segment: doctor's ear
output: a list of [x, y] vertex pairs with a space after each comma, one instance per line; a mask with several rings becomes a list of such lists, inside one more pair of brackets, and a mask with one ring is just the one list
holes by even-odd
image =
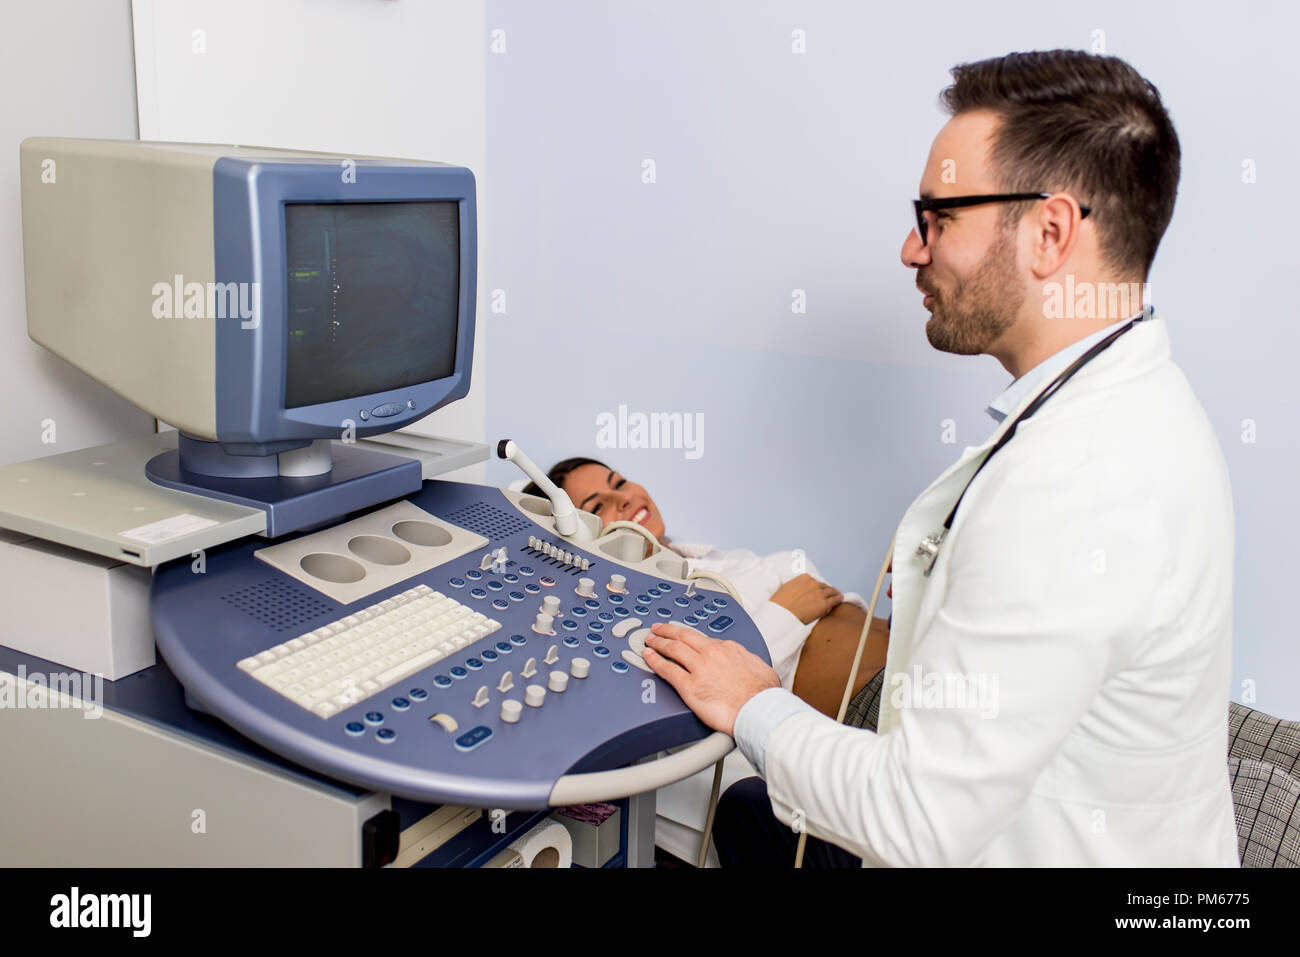
[[1054, 274], [1067, 262], [1079, 243], [1084, 215], [1077, 202], [1069, 194], [1057, 193], [1038, 203], [1027, 215], [1024, 222], [1028, 224], [1031, 238], [1030, 257], [1030, 266], [1035, 278], [1044, 279]]

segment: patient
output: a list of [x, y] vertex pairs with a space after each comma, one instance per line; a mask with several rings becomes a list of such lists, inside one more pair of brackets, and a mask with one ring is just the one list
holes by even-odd
[[[735, 585], [743, 605], [761, 632], [782, 685], [823, 713], [836, 717], [866, 614], [866, 604], [858, 595], [846, 595], [820, 580], [812, 563], [791, 550], [762, 557], [743, 549], [722, 551], [710, 545], [685, 544], [665, 538], [665, 522], [647, 491], [595, 459], [577, 457], [564, 460], [552, 467], [547, 477], [566, 492], [576, 506], [599, 516], [605, 526], [615, 521], [629, 521], [641, 525], [669, 549], [687, 559], [690, 569], [718, 573]], [[855, 694], [884, 667], [888, 640], [886, 621], [874, 619], [853, 688]], [[534, 483], [523, 490], [536, 495], [543, 494]]]

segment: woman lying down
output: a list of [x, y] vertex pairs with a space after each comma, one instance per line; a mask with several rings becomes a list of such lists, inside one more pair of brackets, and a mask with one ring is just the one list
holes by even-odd
[[[547, 476], [568, 495], [576, 507], [597, 514], [606, 526], [617, 520], [640, 524], [666, 547], [687, 560], [689, 569], [721, 574], [735, 586], [743, 606], [758, 627], [783, 686], [821, 712], [836, 717], [868, 607], [857, 594], [846, 595], [818, 578], [814, 564], [789, 550], [762, 557], [745, 549], [720, 550], [711, 545], [685, 544], [665, 538], [665, 523], [648, 491], [597, 460], [579, 457], [560, 461]], [[888, 638], [886, 621], [874, 619], [853, 688], [855, 694], [884, 667]], [[543, 494], [534, 483], [523, 490], [534, 495]]]

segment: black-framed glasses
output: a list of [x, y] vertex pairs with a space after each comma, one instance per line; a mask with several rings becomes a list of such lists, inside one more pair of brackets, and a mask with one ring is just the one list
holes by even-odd
[[[917, 233], [923, 245], [928, 245], [928, 224], [925, 217], [925, 212], [959, 208], [991, 203], [1045, 199], [1055, 194], [1043, 192], [994, 194], [912, 200], [915, 210], [917, 225]], [[1091, 210], [1088, 206], [1080, 205], [1081, 217], [1086, 218]]]

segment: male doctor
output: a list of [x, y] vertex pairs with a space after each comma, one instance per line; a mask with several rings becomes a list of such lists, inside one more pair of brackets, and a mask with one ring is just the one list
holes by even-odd
[[1141, 289], [1174, 206], [1181, 157], [1176, 133], [1154, 87], [1123, 61], [1072, 50], [1012, 55], [957, 67], [941, 99], [952, 116], [934, 140], [920, 184], [916, 224], [901, 250], [930, 311], [927, 339], [942, 352], [995, 356], [1015, 380], [987, 409], [998, 425], [984, 444], [970, 448], [909, 507], [897, 529], [893, 558], [893, 620], [877, 732], [840, 726], [782, 689], [773, 670], [736, 643], [714, 640], [678, 624], [655, 624], [644, 658], [709, 726], [730, 733], [762, 777], [736, 783], [720, 802], [714, 836], [723, 866], [791, 866], [798, 828], [810, 832], [806, 865], [1239, 865], [1226, 759], [1230, 670], [1233, 522], [1229, 475], [1211, 425], [1171, 354], [1167, 323], [1129, 293]]

